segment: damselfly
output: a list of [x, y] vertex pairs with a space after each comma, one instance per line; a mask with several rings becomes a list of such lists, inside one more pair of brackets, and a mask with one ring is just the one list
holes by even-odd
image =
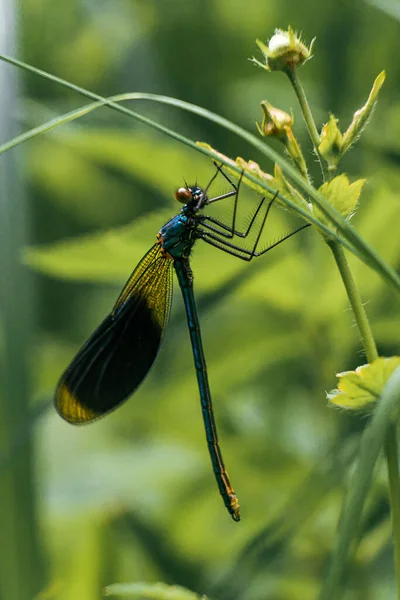
[[[231, 241], [234, 237], [247, 238], [265, 203], [265, 197], [260, 201], [245, 231], [236, 230], [237, 205], [240, 180], [236, 187], [218, 166], [217, 171], [206, 188], [202, 189], [196, 185], [179, 188], [174, 197], [183, 204], [181, 211], [160, 229], [156, 242], [138, 264], [122, 291], [112, 311], [95, 331], [78, 353], [62, 376], [56, 391], [55, 404], [60, 415], [70, 423], [79, 424], [90, 422], [112, 411], [127, 399], [139, 386], [151, 368], [159, 349], [170, 311], [172, 295], [172, 271], [175, 270], [183, 297], [192, 347], [208, 447], [217, 484], [225, 505], [235, 521], [240, 521], [239, 503], [226, 470], [219, 445], [198, 318], [193, 290], [193, 276], [189, 259], [194, 244], [199, 239], [232, 255], [247, 261], [263, 254], [308, 225], [304, 225], [281, 239], [272, 246], [258, 252], [257, 247], [269, 212], [275, 197], [267, 203], [252, 249], [245, 249]], [[230, 197], [235, 197], [231, 226], [205, 214], [201, 211], [211, 203]], [[222, 174], [234, 189], [224, 194], [209, 199], [207, 193], [218, 172]]]

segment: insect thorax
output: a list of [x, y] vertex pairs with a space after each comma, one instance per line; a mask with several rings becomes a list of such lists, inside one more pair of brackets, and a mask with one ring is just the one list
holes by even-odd
[[190, 255], [191, 249], [196, 239], [195, 232], [197, 228], [197, 221], [194, 216], [189, 216], [183, 211], [172, 219], [162, 227], [158, 234], [157, 239], [166, 255], [173, 259], [182, 258], [186, 258]]

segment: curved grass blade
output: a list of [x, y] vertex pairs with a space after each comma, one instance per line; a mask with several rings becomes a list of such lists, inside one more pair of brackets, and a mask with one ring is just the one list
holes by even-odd
[[[285, 173], [289, 177], [311, 198], [321, 211], [339, 231], [343, 237], [339, 236], [304, 210], [279, 193], [278, 197], [288, 206], [342, 244], [396, 288], [400, 291], [400, 277], [382, 259], [372, 248], [326, 200], [318, 191], [309, 184], [287, 160], [261, 141], [254, 135], [221, 116], [201, 107], [169, 97], [143, 93], [137, 94], [133, 97], [168, 104], [186, 110], [210, 120], [233, 132], [280, 166]], [[145, 124], [164, 133], [198, 151], [224, 164], [229, 164], [221, 156], [205, 148], [197, 146], [195, 142], [144, 116], [118, 104], [115, 100], [121, 101], [131, 99], [133, 95], [127, 94], [107, 99], [11, 57], [0, 54], [0, 60], [19, 67], [51, 80], [80, 94], [98, 101], [97, 105], [93, 106], [92, 110], [102, 105], [108, 106]], [[266, 184], [253, 177], [245, 171], [243, 176], [262, 187], [271, 194], [276, 191]], [[241, 169], [228, 165], [240, 174]], [[91, 110], [85, 107], [85, 114]]]
[[[88, 114], [98, 108], [109, 105], [112, 109], [119, 102], [130, 100], [139, 100], [148, 99], [149, 94], [137, 92], [139, 93], [127, 93], [113, 96], [97, 102], [90, 104], [50, 120], [41, 125], [19, 135], [0, 146], [0, 155], [5, 152], [27, 141], [50, 131], [58, 126], [65, 124]], [[138, 114], [139, 120], [144, 120], [149, 125], [159, 130], [189, 146], [195, 150], [226, 165], [241, 174], [241, 170], [233, 165], [231, 160], [226, 160], [222, 155], [209, 150], [186, 138]], [[300, 206], [294, 203], [280, 192], [278, 196], [284, 203], [310, 222], [318, 227], [328, 235], [344, 245], [363, 260], [362, 256], [344, 239], [322, 222]], [[272, 195], [276, 193], [275, 189], [255, 178], [249, 172], [244, 172], [243, 177], [248, 179]], [[128, 116], [137, 115], [133, 111], [126, 109]], [[173, 104], [173, 98], [163, 97], [170, 100], [169, 104]], [[120, 108], [125, 109], [122, 105]]]
[[[113, 96], [72, 111], [61, 116], [50, 120], [16, 137], [4, 144], [0, 146], [0, 154], [1, 154], [27, 141], [50, 131], [56, 127], [65, 124], [81, 117], [91, 112], [96, 109], [106, 105], [111, 107], [118, 106], [117, 102], [132, 100], [148, 99], [149, 94], [145, 93], [127, 93]], [[279, 192], [278, 197], [288, 206], [299, 213], [303, 217], [340, 243], [364, 262], [366, 262], [364, 257], [353, 246], [323, 223]], [[224, 157], [196, 144], [191, 140], [187, 139], [164, 127], [143, 117], [149, 125], [170, 135], [176, 139], [211, 158], [215, 159], [222, 163], [239, 172], [239, 168], [235, 168], [231, 160], [225, 160]], [[272, 194], [276, 191], [271, 187], [257, 179], [246, 171], [243, 176]], [[127, 109], [122, 111], [131, 116], [137, 114]], [[174, 99], [169, 98], [171, 105]], [[126, 107], [120, 107], [122, 110]]]

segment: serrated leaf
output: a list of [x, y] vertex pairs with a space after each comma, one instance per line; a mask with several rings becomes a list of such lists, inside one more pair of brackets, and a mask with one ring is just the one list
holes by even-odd
[[[215, 149], [209, 144], [205, 142], [197, 141], [196, 144], [198, 146], [204, 148], [213, 152], [220, 157], [233, 165], [235, 165], [236, 164], [234, 160]], [[238, 176], [235, 170], [234, 172], [236, 177], [238, 177]]]
[[[237, 166], [254, 177], [274, 188], [283, 194], [289, 197], [291, 201], [309, 210], [309, 205], [301, 195], [284, 177], [282, 169], [277, 165], [275, 165], [274, 172], [274, 176], [263, 171], [260, 167], [258, 163], [252, 160], [247, 161], [241, 157], [237, 157], [235, 161], [224, 155], [213, 148], [209, 144], [201, 142], [197, 142], [198, 145], [214, 152], [233, 165]], [[242, 183], [261, 195], [266, 196], [266, 190], [255, 183], [243, 177]], [[237, 172], [228, 168], [230, 167], [225, 165], [224, 169], [237, 179], [239, 177]], [[278, 203], [287, 210], [287, 206], [282, 202]]]
[[387, 382], [395, 370], [400, 364], [400, 357], [396, 356], [387, 358], [379, 358], [372, 363], [360, 366], [354, 371], [341, 372], [337, 374], [339, 381], [338, 389], [328, 394], [329, 401], [338, 406], [347, 409], [358, 410], [367, 407], [378, 400]]
[[295, 203], [309, 210], [310, 206], [294, 186], [292, 186], [284, 176], [281, 167], [275, 163], [274, 172], [274, 176], [277, 183], [278, 188], [281, 193], [287, 196]]
[[162, 583], [127, 583], [123, 584], [114, 584], [106, 587], [104, 591], [104, 596], [116, 596], [133, 598], [137, 600], [145, 599], [158, 600], [206, 600], [206, 596], [200, 596], [191, 591], [186, 588], [179, 586], [172, 586]]
[[[235, 161], [216, 150], [207, 143], [203, 142], [197, 142], [198, 146], [205, 148], [215, 153], [234, 166], [241, 168], [244, 171], [249, 173], [261, 181], [265, 182], [272, 187], [276, 187], [276, 183], [273, 176], [267, 173], [263, 172], [258, 163], [251, 160], [246, 162], [242, 157], [237, 157]], [[243, 177], [242, 183], [259, 194], [265, 196], [266, 192], [264, 188], [260, 187], [255, 183]], [[236, 170], [231, 169], [225, 164], [224, 169], [237, 179], [240, 177]]]
[[[272, 187], [278, 187], [274, 177], [268, 173], [266, 173], [260, 168], [259, 164], [251, 160], [247, 161], [241, 157], [236, 157], [236, 165], [246, 172], [252, 175], [261, 181], [266, 183]], [[259, 193], [265, 196], [266, 192], [264, 188], [257, 186], [257, 184], [249, 180], [245, 179], [247, 185]]]
[[[350, 184], [348, 177], [344, 174], [341, 174], [330, 181], [323, 184], [318, 190], [337, 211], [343, 216], [347, 218], [351, 217], [355, 210], [358, 202], [365, 179], [360, 179]], [[314, 213], [317, 218], [324, 222], [328, 222], [323, 214], [314, 205]]]

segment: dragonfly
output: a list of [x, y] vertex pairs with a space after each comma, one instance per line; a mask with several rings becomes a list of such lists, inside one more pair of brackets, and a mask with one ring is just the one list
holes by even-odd
[[[261, 198], [245, 231], [236, 230], [237, 207], [242, 174], [237, 184], [233, 183], [220, 166], [216, 164], [217, 170], [205, 189], [197, 185], [180, 187], [175, 194], [175, 199], [183, 205], [179, 213], [164, 225], [158, 233], [154, 244], [140, 261], [126, 283], [112, 310], [79, 351], [61, 377], [56, 390], [55, 405], [59, 414], [68, 422], [77, 425], [91, 422], [114, 410], [132, 395], [148, 374], [157, 356], [171, 309], [173, 277], [175, 271], [182, 294], [190, 337], [208, 449], [217, 485], [227, 510], [235, 521], [241, 520], [239, 502], [226, 469], [219, 444], [193, 286], [193, 274], [190, 264], [190, 256], [197, 239], [246, 261], [260, 256], [310, 224], [303, 225], [261, 251], [257, 250], [267, 217], [277, 194], [267, 203]], [[233, 214], [230, 224], [205, 214], [202, 210], [213, 203], [234, 196]], [[220, 172], [233, 189], [214, 198], [208, 196], [208, 190]], [[261, 221], [251, 250], [236, 243], [234, 238], [247, 238], [257, 220]]]

